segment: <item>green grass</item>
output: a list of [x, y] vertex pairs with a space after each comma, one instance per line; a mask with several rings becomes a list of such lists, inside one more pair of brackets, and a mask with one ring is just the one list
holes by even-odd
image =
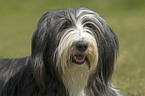
[[86, 7], [95, 11], [102, 15], [103, 17], [115, 32], [119, 38], [120, 48], [119, 56], [116, 62], [115, 69], [112, 80], [114, 85], [119, 89], [120, 89], [122, 93], [127, 95], [128, 94], [136, 96], [145, 96], [145, 62], [145, 43], [145, 11], [144, 13], [145, 7], [145, 1], [143, 0], [87, 0], [34, 0], [0, 0], [0, 57], [10, 57], [8, 58], [23, 57], [29, 55], [31, 52], [31, 37], [35, 29], [37, 22], [41, 16], [42, 14], [48, 10], [61, 8], [78, 7]]
[[116, 67], [113, 80], [115, 82], [116, 86], [119, 86], [123, 92], [129, 94], [133, 94], [136, 96], [145, 96], [145, 75], [144, 76], [145, 70], [144, 71], [145, 65], [144, 61], [145, 55], [145, 50], [144, 52], [145, 47], [144, 43], [145, 41], [145, 37], [144, 39], [145, 31], [144, 33], [145, 27], [144, 28], [145, 22], [145, 13], [143, 12], [134, 12], [136, 13], [132, 12], [127, 14], [125, 14], [120, 17], [118, 15], [117, 17], [108, 19], [109, 21], [113, 21], [109, 24], [112, 26], [113, 26], [119, 38], [120, 44], [120, 52], [119, 57], [116, 63]]

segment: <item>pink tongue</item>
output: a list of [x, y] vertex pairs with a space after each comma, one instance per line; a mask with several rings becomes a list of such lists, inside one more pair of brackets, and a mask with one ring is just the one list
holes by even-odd
[[78, 62], [83, 62], [85, 59], [85, 57], [83, 56], [74, 56], [74, 59]]

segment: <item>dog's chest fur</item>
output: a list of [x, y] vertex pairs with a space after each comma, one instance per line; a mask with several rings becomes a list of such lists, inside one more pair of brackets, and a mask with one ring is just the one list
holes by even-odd
[[68, 68], [66, 68], [65, 72], [62, 76], [63, 82], [65, 86], [68, 90], [68, 92], [70, 95], [71, 96], [87, 96], [85, 90], [85, 88], [87, 84], [89, 73], [87, 64], [83, 64], [85, 65], [74, 65], [72, 68], [72, 65], [70, 69], [69, 67], [71, 66], [68, 66]]

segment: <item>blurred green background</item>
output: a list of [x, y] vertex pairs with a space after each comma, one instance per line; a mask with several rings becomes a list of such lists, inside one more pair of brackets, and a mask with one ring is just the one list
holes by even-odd
[[56, 9], [68, 8], [73, 7], [85, 7], [95, 11], [101, 15], [106, 21], [108, 24], [115, 32], [118, 36], [120, 44], [120, 49], [119, 56], [116, 62], [115, 69], [112, 80], [115, 87], [119, 89], [124, 94], [130, 96], [145, 96], [145, 0], [0, 0], [0, 58], [7, 57], [11, 58], [22, 57], [26, 56], [30, 54], [31, 47], [31, 37], [35, 29], [37, 22], [43, 13], [49, 10]]

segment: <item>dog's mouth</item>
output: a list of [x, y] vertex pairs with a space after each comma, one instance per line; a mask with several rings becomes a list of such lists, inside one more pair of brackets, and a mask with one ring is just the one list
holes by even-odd
[[79, 55], [73, 55], [72, 58], [72, 62], [79, 65], [83, 64], [86, 60], [87, 59], [85, 55], [81, 54], [77, 54]]

